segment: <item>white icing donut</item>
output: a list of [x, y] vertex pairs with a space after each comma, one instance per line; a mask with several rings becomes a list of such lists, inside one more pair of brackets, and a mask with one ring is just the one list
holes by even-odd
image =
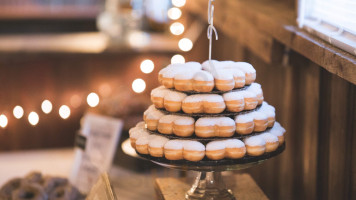
[[253, 122], [254, 118], [251, 114], [252, 113], [249, 113], [245, 114], [237, 115], [235, 118], [235, 122], [238, 123], [244, 123]]
[[237, 92], [232, 92], [224, 93], [223, 95], [223, 99], [226, 101], [243, 100], [244, 98], [243, 93], [240, 92], [242, 91], [235, 91]]
[[194, 75], [193, 79], [197, 81], [213, 81], [214, 79], [214, 78], [211, 73], [208, 73], [210, 72], [199, 70], [201, 71], [196, 72]]
[[195, 121], [192, 117], [178, 116], [177, 117], [174, 121], [174, 124], [179, 125], [191, 125], [195, 123]]
[[165, 142], [164, 149], [169, 149], [178, 150], [183, 149], [184, 142], [183, 144], [182, 140], [169, 140], [166, 144]]
[[166, 138], [161, 136], [156, 136], [152, 138], [150, 138], [149, 143], [148, 142], [149, 147], [158, 148], [162, 148], [165, 144], [165, 143], [169, 141], [170, 140]]
[[193, 151], [205, 151], [205, 146], [201, 143], [197, 141], [186, 141], [183, 146], [184, 150]]
[[152, 90], [151, 92], [151, 96], [157, 97], [164, 98], [165, 95], [167, 95], [165, 94], [171, 90], [165, 88], [164, 86], [159, 86], [161, 87], [158, 87]]
[[258, 136], [251, 136], [253, 137], [246, 138], [244, 141], [245, 145], [252, 146], [250, 147], [255, 146], [265, 146], [266, 142], [265, 141], [262, 137]]
[[168, 91], [165, 95], [164, 98], [165, 100], [179, 102], [184, 100], [187, 96], [187, 95], [181, 92], [172, 91]]
[[260, 136], [264, 139], [266, 143], [269, 143], [278, 142], [278, 138], [277, 136], [272, 134], [268, 132], [266, 132], [260, 135], [258, 136]]
[[224, 141], [226, 146], [226, 148], [238, 148], [245, 147], [245, 145], [241, 140], [237, 139], [229, 139]]
[[172, 121], [174, 121], [179, 117], [175, 115], [165, 115], [159, 119], [159, 123], [163, 123], [170, 124], [174, 122]]
[[206, 150], [208, 151], [221, 150], [226, 148], [226, 145], [224, 141], [213, 141], [209, 142], [206, 146]]

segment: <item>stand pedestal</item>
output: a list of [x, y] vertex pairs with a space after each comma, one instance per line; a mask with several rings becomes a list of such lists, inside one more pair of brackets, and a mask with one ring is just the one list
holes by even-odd
[[[159, 200], [178, 200], [193, 199], [222, 200], [226, 199], [249, 200], [268, 200], [267, 196], [263, 192], [253, 180], [250, 175], [246, 174], [240, 174], [229, 176], [224, 177], [224, 181], [222, 179], [221, 172], [198, 172], [199, 174], [196, 179], [194, 184], [192, 186], [184, 181], [184, 179], [166, 178], [158, 178], [155, 183], [157, 196]], [[230, 187], [230, 191], [226, 189], [224, 182]]]

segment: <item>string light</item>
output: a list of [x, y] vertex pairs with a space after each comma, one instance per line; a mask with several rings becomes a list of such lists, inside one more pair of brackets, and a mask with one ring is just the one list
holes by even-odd
[[170, 25], [170, 30], [172, 34], [177, 35], [181, 35], [184, 31], [184, 25], [182, 23], [178, 22], [174, 22], [174, 23]]
[[135, 79], [132, 84], [132, 88], [134, 92], [139, 93], [143, 92], [145, 90], [146, 86], [146, 84], [144, 80], [140, 79]]
[[171, 64], [176, 64], [181, 63], [181, 64], [185, 63], [185, 59], [182, 55], [178, 54], [174, 55], [171, 59]]
[[46, 114], [49, 114], [52, 110], [53, 107], [51, 102], [48, 100], [44, 100], [41, 105], [41, 107], [42, 111]]
[[187, 38], [183, 38], [179, 41], [178, 45], [181, 50], [186, 52], [191, 50], [193, 46], [193, 44], [191, 40]]
[[39, 120], [39, 117], [37, 113], [35, 112], [30, 112], [30, 114], [28, 116], [28, 120], [30, 124], [34, 126], [38, 124]]
[[70, 116], [71, 112], [69, 107], [66, 105], [62, 105], [59, 110], [59, 114], [61, 118], [66, 119]]
[[176, 20], [180, 18], [182, 14], [182, 12], [179, 8], [173, 7], [174, 8], [170, 8], [168, 11], [168, 13], [167, 13], [169, 18], [173, 20]]
[[187, 0], [172, 0], [172, 4], [177, 7], [181, 7], [185, 5], [186, 1]]
[[152, 61], [148, 59], [143, 61], [142, 60], [140, 67], [140, 68], [142, 72], [147, 74], [152, 72], [154, 69], [154, 65], [153, 61]]
[[14, 107], [13, 112], [14, 117], [18, 119], [22, 118], [24, 114], [24, 111], [22, 107], [17, 105], [17, 106]]
[[90, 93], [87, 97], [87, 102], [90, 107], [96, 107], [99, 103], [100, 100], [98, 95], [95, 93], [94, 92]]
[[0, 125], [3, 129], [4, 128], [7, 126], [8, 122], [8, 121], [7, 117], [3, 114], [1, 114], [0, 117]]

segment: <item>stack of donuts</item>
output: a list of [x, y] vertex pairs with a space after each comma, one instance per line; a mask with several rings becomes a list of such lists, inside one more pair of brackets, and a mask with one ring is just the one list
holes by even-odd
[[164, 158], [171, 161], [182, 160], [197, 162], [204, 160], [241, 159], [245, 157], [252, 157], [261, 156], [275, 151], [284, 144], [286, 130], [275, 120], [275, 108], [264, 101], [263, 93], [261, 85], [254, 82], [256, 78], [256, 72], [251, 64], [244, 62], [222, 61], [211, 60], [203, 63], [191, 62], [183, 64], [172, 64], [163, 69], [159, 73], [160, 86], [152, 90], [151, 95], [152, 104], [143, 114], [144, 121], [140, 122], [129, 131], [131, 144], [139, 154], [147, 155], [158, 158]]

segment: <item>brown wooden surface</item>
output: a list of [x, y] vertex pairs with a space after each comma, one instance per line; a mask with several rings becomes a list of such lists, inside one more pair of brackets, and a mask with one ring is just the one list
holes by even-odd
[[[258, 186], [251, 177], [250, 175], [246, 174], [238, 174], [231, 176], [224, 176], [224, 180], [228, 188], [230, 188], [237, 199], [242, 200], [268, 200], [268, 199], [261, 189]], [[187, 183], [184, 179], [168, 178], [157, 178], [155, 181], [156, 192], [158, 199], [163, 200], [185, 200], [185, 193], [191, 188], [191, 183]]]
[[[296, 28], [296, 10], [293, 4], [288, 1], [269, 0], [245, 1], [226, 0], [224, 1], [215, 1], [214, 25], [226, 34], [233, 37], [236, 41], [245, 46], [256, 55], [260, 57], [264, 61], [269, 63], [275, 59], [272, 58], [282, 52], [276, 51], [272, 48], [274, 46], [274, 39], [309, 59], [330, 72], [350, 82], [356, 84], [356, 57], [335, 47], [320, 39], [311, 35], [300, 29]], [[207, 19], [206, 12], [207, 8], [207, 4], [205, 0], [197, 0], [193, 1], [188, 1], [186, 8], [190, 11], [206, 21]]]

